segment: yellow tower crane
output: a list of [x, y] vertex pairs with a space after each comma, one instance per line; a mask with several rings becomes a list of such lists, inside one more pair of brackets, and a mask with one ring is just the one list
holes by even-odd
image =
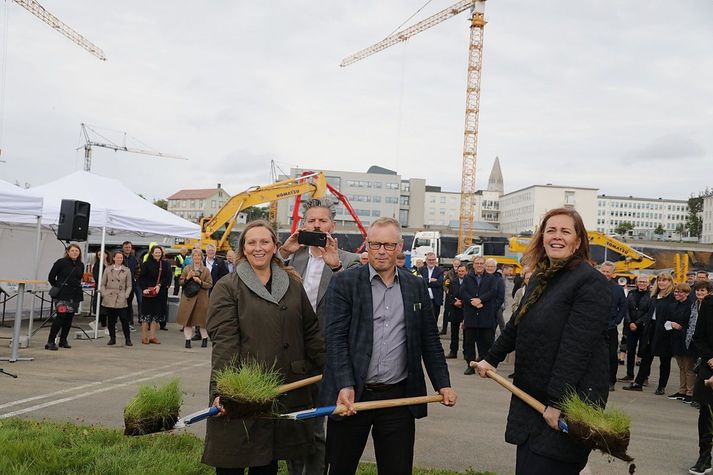
[[379, 42], [344, 59], [340, 66], [345, 67], [391, 46], [406, 41], [411, 37], [469, 9], [471, 13], [467, 79], [465, 124], [461, 187], [458, 244], [458, 253], [462, 253], [473, 242], [473, 226], [475, 210], [476, 172], [480, 92], [482, 61], [483, 33], [486, 22], [484, 16], [484, 0], [463, 0], [422, 21], [391, 35]]

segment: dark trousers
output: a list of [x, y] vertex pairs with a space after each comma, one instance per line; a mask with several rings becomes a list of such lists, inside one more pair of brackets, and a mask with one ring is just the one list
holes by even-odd
[[[658, 387], [665, 389], [670, 375], [671, 357], [662, 356], [658, 358], [660, 362]], [[636, 377], [635, 382], [643, 386], [645, 379], [649, 377], [654, 356], [650, 355], [646, 355], [642, 359], [640, 364], [639, 371]]]
[[626, 364], [627, 376], [634, 377], [634, 372], [637, 349], [640, 337], [640, 333], [637, 329], [637, 331], [629, 331], [626, 341], [626, 347], [627, 357]]
[[702, 455], [710, 455], [713, 444], [713, 425], [712, 421], [713, 415], [713, 406], [703, 403], [701, 403], [699, 411], [698, 420], [699, 452]]
[[[355, 474], [370, 432], [373, 438], [378, 474], [407, 475], [412, 474], [415, 433], [415, 420], [408, 407], [398, 407], [359, 412], [355, 415], [338, 420], [329, 419], [327, 426], [326, 457], [327, 473], [331, 475], [344, 475]], [[361, 401], [379, 400], [405, 397], [405, 384], [401, 383], [380, 391], [364, 390]]]
[[127, 318], [131, 326], [132, 325], [134, 324], [133, 315], [133, 306], [134, 294], [133, 289], [132, 291], [127, 299], [127, 305], [126, 312]]
[[[248, 475], [276, 475], [278, 472], [278, 466], [277, 461], [273, 461], [273, 462], [269, 464], [264, 466], [252, 467], [248, 467]], [[215, 467], [216, 475], [245, 475], [245, 468], [223, 468]]]
[[[464, 328], [463, 341], [463, 351], [466, 362], [479, 361], [485, 358], [490, 348], [494, 342], [495, 332], [494, 328], [469, 328]], [[475, 351], [477, 345], [477, 358]]]
[[126, 340], [130, 340], [130, 333], [128, 316], [126, 310], [127, 309], [108, 308], [108, 328], [111, 341], [116, 339], [116, 328], [115, 328], [118, 318], [121, 323], [123, 333]]
[[[288, 472], [291, 475], [307, 475], [316, 474], [321, 475], [324, 473], [325, 457], [325, 446], [326, 438], [324, 418], [318, 418], [302, 422], [308, 424], [312, 427], [315, 439], [315, 452], [300, 459], [287, 460]], [[309, 387], [313, 402], [319, 400], [319, 385], [313, 385]]]
[[496, 310], [496, 316], [498, 328], [499, 328], [501, 333], [505, 330], [506, 323], [504, 319], [504, 311], [502, 307], [501, 307]]
[[180, 289], [180, 285], [179, 281], [180, 277], [180, 273], [179, 275], [174, 275], [174, 280], [173, 295], [176, 296], [179, 294]]
[[57, 313], [50, 329], [48, 340], [48, 344], [54, 344], [58, 333], [60, 334], [60, 343], [66, 343], [74, 315], [74, 313]]
[[446, 332], [447, 334], [447, 330], [450, 320], [452, 311], [451, 310], [451, 305], [450, 305], [446, 302], [444, 306], [443, 307], [444, 314], [443, 315], [443, 320], [441, 333], [445, 334]]
[[435, 321], [437, 322], [440, 315], [440, 313], [441, 305], [436, 304], [434, 300], [432, 299], [431, 298], [432, 308], [433, 313]]
[[609, 380], [610, 384], [615, 384], [617, 379], [618, 363], [618, 349], [619, 345], [618, 338], [618, 332], [616, 328], [607, 330], [608, 347], [609, 363]]
[[451, 329], [450, 342], [450, 353], [457, 355], [458, 351], [460, 332], [460, 325], [462, 321], [462, 317], [459, 317], [451, 311], [450, 325]]
[[586, 460], [581, 464], [564, 462], [540, 455], [531, 451], [527, 442], [517, 446], [516, 463], [516, 475], [578, 475], [586, 465]]

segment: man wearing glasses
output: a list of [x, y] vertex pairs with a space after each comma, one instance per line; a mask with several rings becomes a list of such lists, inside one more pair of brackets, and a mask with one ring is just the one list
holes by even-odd
[[393, 475], [412, 474], [415, 431], [415, 419], [425, 417], [427, 413], [426, 404], [357, 412], [353, 409], [355, 401], [371, 401], [425, 395], [427, 391], [423, 370], [424, 365], [434, 389], [443, 396], [443, 405], [453, 406], [457, 398], [455, 391], [451, 389], [449, 375], [425, 281], [396, 266], [396, 259], [403, 246], [399, 222], [392, 218], [379, 218], [369, 226], [367, 241], [369, 261], [367, 265], [345, 271], [333, 277], [326, 298], [327, 315], [325, 333], [327, 360], [320, 395], [322, 404], [343, 404], [348, 408], [347, 417], [329, 418], [327, 429], [327, 452], [326, 461], [329, 474], [354, 474], [370, 432], [373, 436], [378, 472]]

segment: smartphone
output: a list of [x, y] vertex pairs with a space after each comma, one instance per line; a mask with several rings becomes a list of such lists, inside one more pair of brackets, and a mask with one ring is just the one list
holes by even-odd
[[326, 247], [327, 241], [327, 237], [326, 233], [321, 232], [299, 231], [298, 236], [298, 243], [310, 246], [322, 247]]

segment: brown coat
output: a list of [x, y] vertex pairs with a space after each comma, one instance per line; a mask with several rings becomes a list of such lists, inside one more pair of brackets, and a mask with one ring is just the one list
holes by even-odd
[[117, 271], [113, 264], [103, 270], [101, 288], [101, 305], [108, 308], [127, 308], [127, 300], [132, 291], [132, 281], [130, 272], [128, 268], [121, 265]]
[[[208, 308], [209, 298], [208, 290], [213, 286], [210, 270], [201, 264], [199, 278], [201, 282], [201, 288], [195, 296], [191, 297], [186, 297], [182, 291], [177, 316], [177, 323], [182, 326], [195, 326], [206, 327], [206, 316]], [[187, 279], [188, 274], [193, 268], [192, 264], [185, 268], [179, 279], [180, 286], [183, 286]]]
[[[234, 272], [222, 278], [213, 288], [208, 314], [207, 329], [213, 343], [212, 354], [212, 371], [226, 367], [237, 356], [238, 361], [252, 358], [279, 369], [287, 382], [303, 379], [315, 370], [319, 371], [324, 367], [325, 350], [317, 319], [301, 283], [273, 263], [271, 293], [267, 291], [246, 261], [242, 261]], [[314, 451], [313, 425], [300, 422], [265, 418], [229, 419], [226, 417], [214, 417], [207, 420], [205, 446], [202, 462], [212, 466], [229, 468], [266, 465], [273, 460], [301, 458]], [[278, 402], [285, 412], [308, 408], [314, 405], [309, 388], [301, 388], [281, 396]], [[210, 404], [216, 395], [215, 384], [211, 378]]]

